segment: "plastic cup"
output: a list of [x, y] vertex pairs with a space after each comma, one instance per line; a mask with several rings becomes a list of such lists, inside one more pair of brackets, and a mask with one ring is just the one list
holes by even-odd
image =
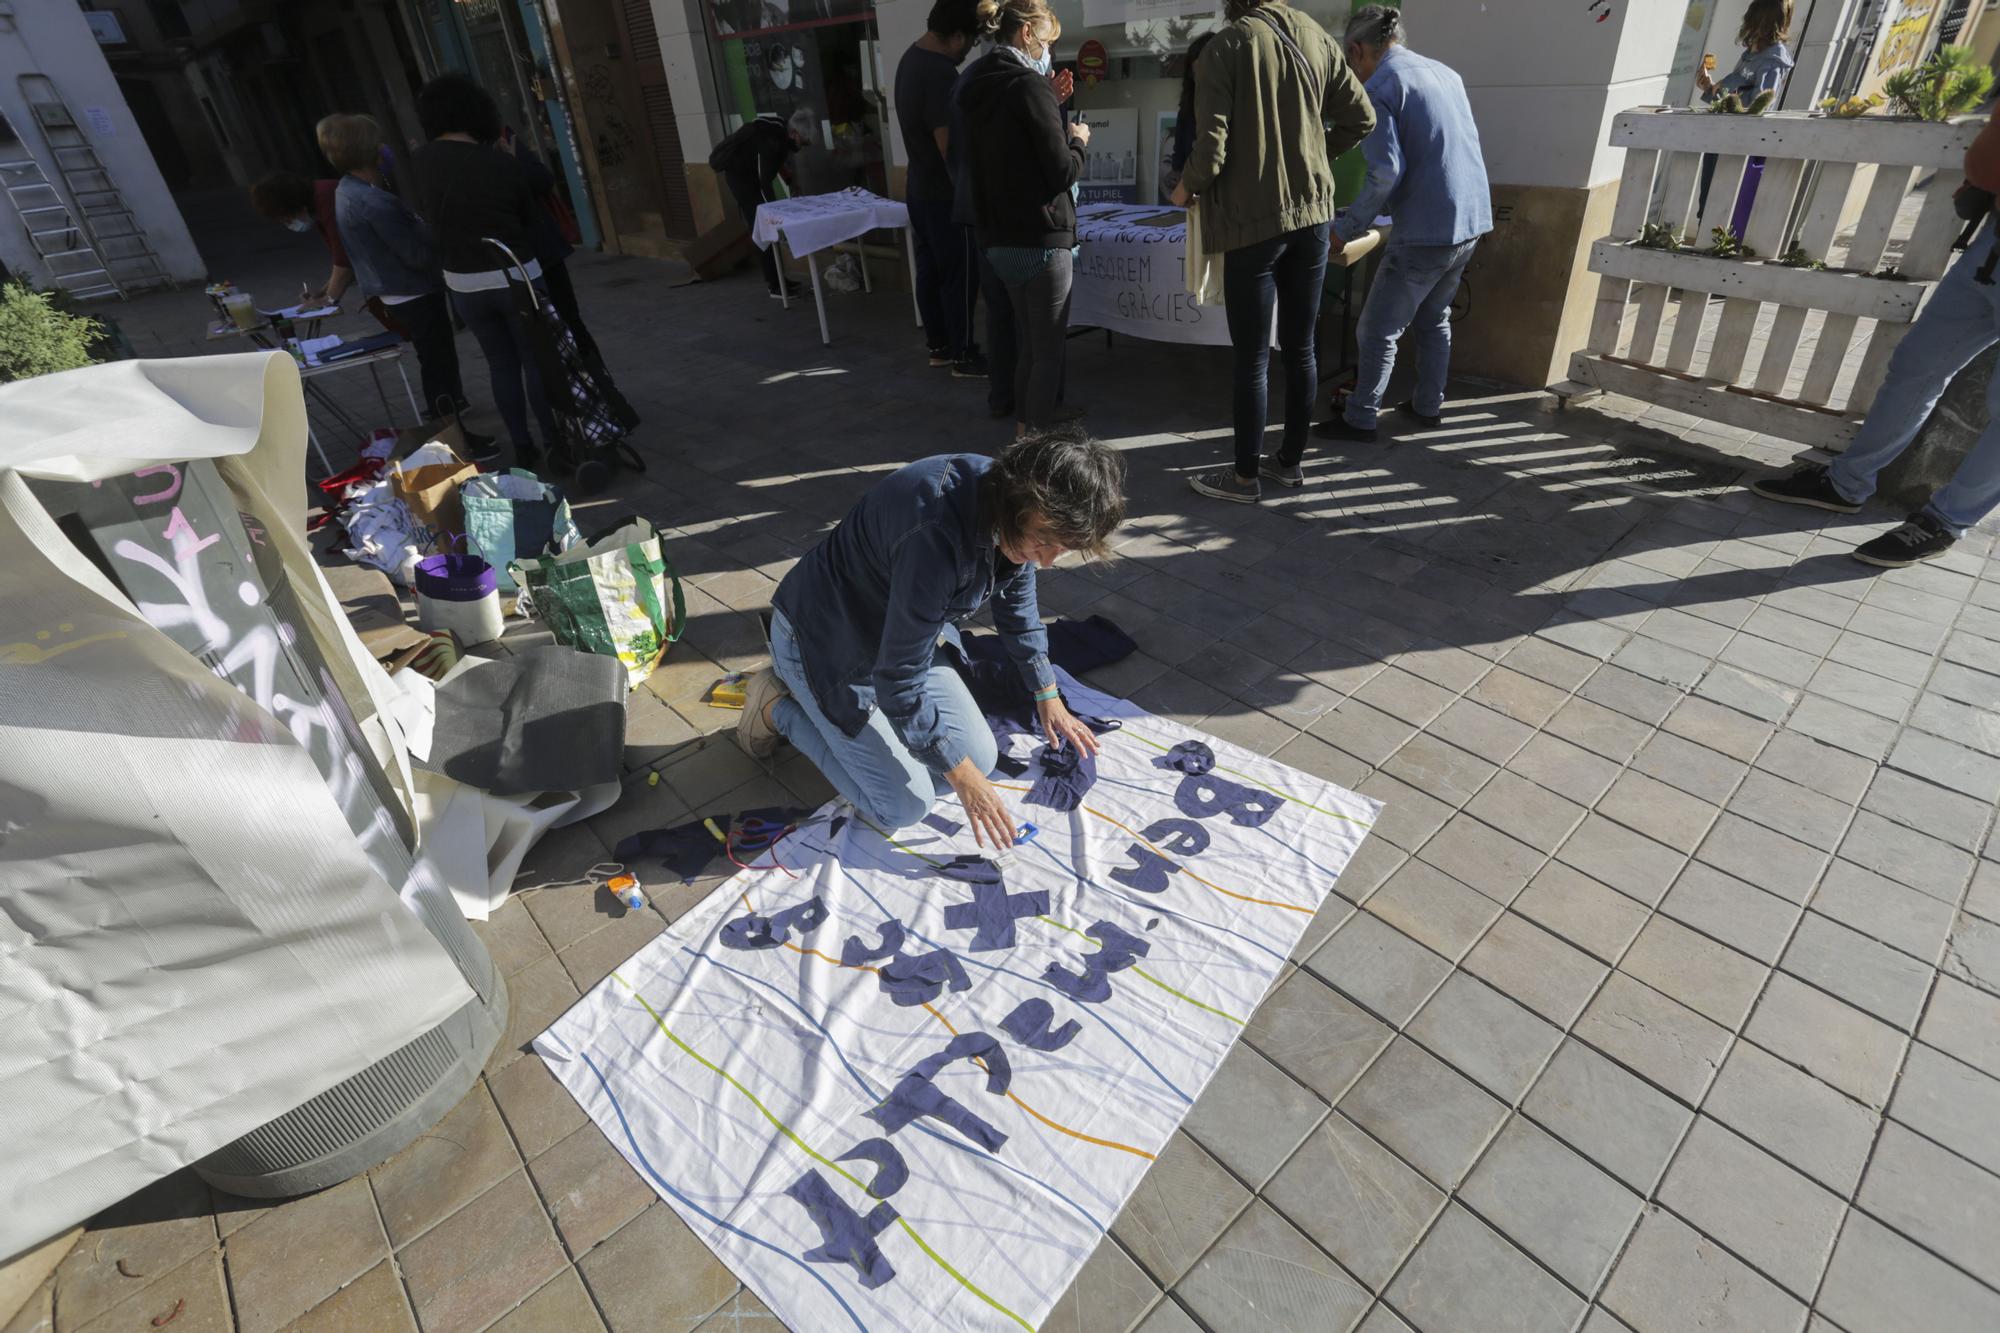
[[223, 307], [238, 328], [244, 330], [252, 329], [258, 324], [258, 318], [253, 297], [249, 293], [233, 292], [222, 298]]

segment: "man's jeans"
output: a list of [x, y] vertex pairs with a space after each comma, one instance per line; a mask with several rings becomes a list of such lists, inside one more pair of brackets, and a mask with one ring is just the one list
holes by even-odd
[[952, 221], [952, 202], [910, 199], [908, 205], [916, 271], [916, 298], [930, 348], [960, 361], [976, 341], [971, 336], [971, 318], [978, 291], [972, 230]]
[[1284, 426], [1277, 457], [1286, 464], [1296, 464], [1304, 453], [1317, 387], [1315, 329], [1327, 262], [1330, 223], [1297, 229], [1260, 243], [1224, 252], [1225, 315], [1234, 351], [1233, 409], [1235, 469], [1240, 477], [1257, 477], [1268, 409], [1268, 369], [1274, 317], [1285, 374]]
[[[824, 715], [811, 693], [802, 656], [803, 649], [783, 612], [773, 612], [770, 632], [774, 671], [790, 692], [772, 711], [776, 728], [869, 820], [893, 830], [917, 824], [948, 787], [941, 776], [934, 775], [907, 750], [880, 709], [873, 710], [859, 736], [848, 737]], [[961, 676], [948, 666], [934, 665], [927, 676], [926, 691], [950, 730], [982, 773], [990, 773], [997, 762], [997, 743]]]
[[1434, 417], [1442, 410], [1450, 358], [1449, 308], [1477, 244], [1477, 239], [1452, 246], [1398, 246], [1391, 241], [1378, 267], [1357, 326], [1358, 363], [1355, 389], [1347, 396], [1343, 416], [1356, 429], [1374, 429], [1395, 366], [1397, 341], [1408, 330], [1417, 355], [1417, 379], [1411, 402], [1418, 413]]
[[[1829, 479], [1840, 495], [1857, 504], [1872, 496], [1879, 473], [1908, 447], [1955, 375], [1980, 353], [2000, 340], [2000, 285], [1980, 285], [1972, 275], [1996, 246], [1995, 230], [1990, 224], [1934, 288], [1927, 304], [1891, 357], [1883, 385], [1853, 442], [1829, 467]], [[1988, 423], [1950, 480], [1933, 494], [1923, 511], [1960, 536], [2000, 504], [2000, 370], [1987, 385]]]

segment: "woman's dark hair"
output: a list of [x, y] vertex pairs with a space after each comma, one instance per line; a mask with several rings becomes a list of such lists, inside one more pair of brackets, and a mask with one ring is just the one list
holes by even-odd
[[282, 172], [265, 175], [251, 186], [250, 195], [253, 206], [260, 216], [272, 221], [284, 221], [312, 211], [314, 204], [314, 187], [310, 180], [294, 173]]
[[1000, 454], [986, 477], [983, 497], [995, 536], [1010, 542], [1027, 537], [1031, 521], [1038, 516], [1050, 535], [1070, 549], [1096, 559], [1109, 555], [1108, 539], [1124, 518], [1126, 466], [1121, 454], [1074, 426], [1039, 431], [1017, 440]]
[[418, 119], [425, 134], [433, 139], [449, 133], [466, 133], [482, 145], [498, 141], [502, 131], [501, 117], [495, 99], [482, 87], [465, 76], [447, 73], [425, 83], [417, 94]]
[[1752, 0], [1745, 12], [1738, 34], [1738, 42], [1746, 48], [1762, 50], [1788, 39], [1793, 7], [1792, 0]]
[[1191, 123], [1194, 115], [1195, 101], [1195, 69], [1198, 58], [1214, 36], [1213, 31], [1196, 36], [1189, 44], [1184, 61], [1178, 116]]
[[981, 27], [978, 0], [936, 0], [929, 12], [926, 24], [927, 30], [942, 37], [965, 36], [969, 42], [977, 40]]

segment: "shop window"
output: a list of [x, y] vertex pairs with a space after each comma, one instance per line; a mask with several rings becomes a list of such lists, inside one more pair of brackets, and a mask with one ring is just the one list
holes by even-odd
[[794, 156], [792, 190], [799, 193], [823, 193], [856, 186], [887, 194], [887, 173], [884, 158], [883, 107], [874, 11], [864, 0], [711, 0], [708, 9], [710, 42], [725, 133], [761, 114], [787, 119], [800, 109], [810, 110], [820, 123], [820, 139]]

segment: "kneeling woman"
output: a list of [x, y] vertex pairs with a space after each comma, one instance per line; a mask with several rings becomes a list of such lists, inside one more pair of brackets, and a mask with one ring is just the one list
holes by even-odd
[[980, 843], [1011, 846], [1015, 831], [999, 793], [987, 779], [998, 758], [992, 733], [959, 674], [933, 661], [936, 646], [990, 601], [1001, 641], [1033, 693], [1047, 742], [1097, 752], [1094, 733], [1071, 714], [1058, 695], [1036, 597], [1036, 574], [1070, 551], [1101, 557], [1123, 514], [1124, 461], [1113, 449], [1070, 429], [1023, 438], [995, 459], [964, 454], [933, 457], [905, 466], [873, 487], [827, 538], [789, 572], [777, 590], [771, 627], [773, 666], [754, 677], [747, 691], [739, 739], [757, 757], [770, 755], [780, 737], [790, 740], [865, 817], [890, 830], [916, 824], [947, 788], [958, 795]]

